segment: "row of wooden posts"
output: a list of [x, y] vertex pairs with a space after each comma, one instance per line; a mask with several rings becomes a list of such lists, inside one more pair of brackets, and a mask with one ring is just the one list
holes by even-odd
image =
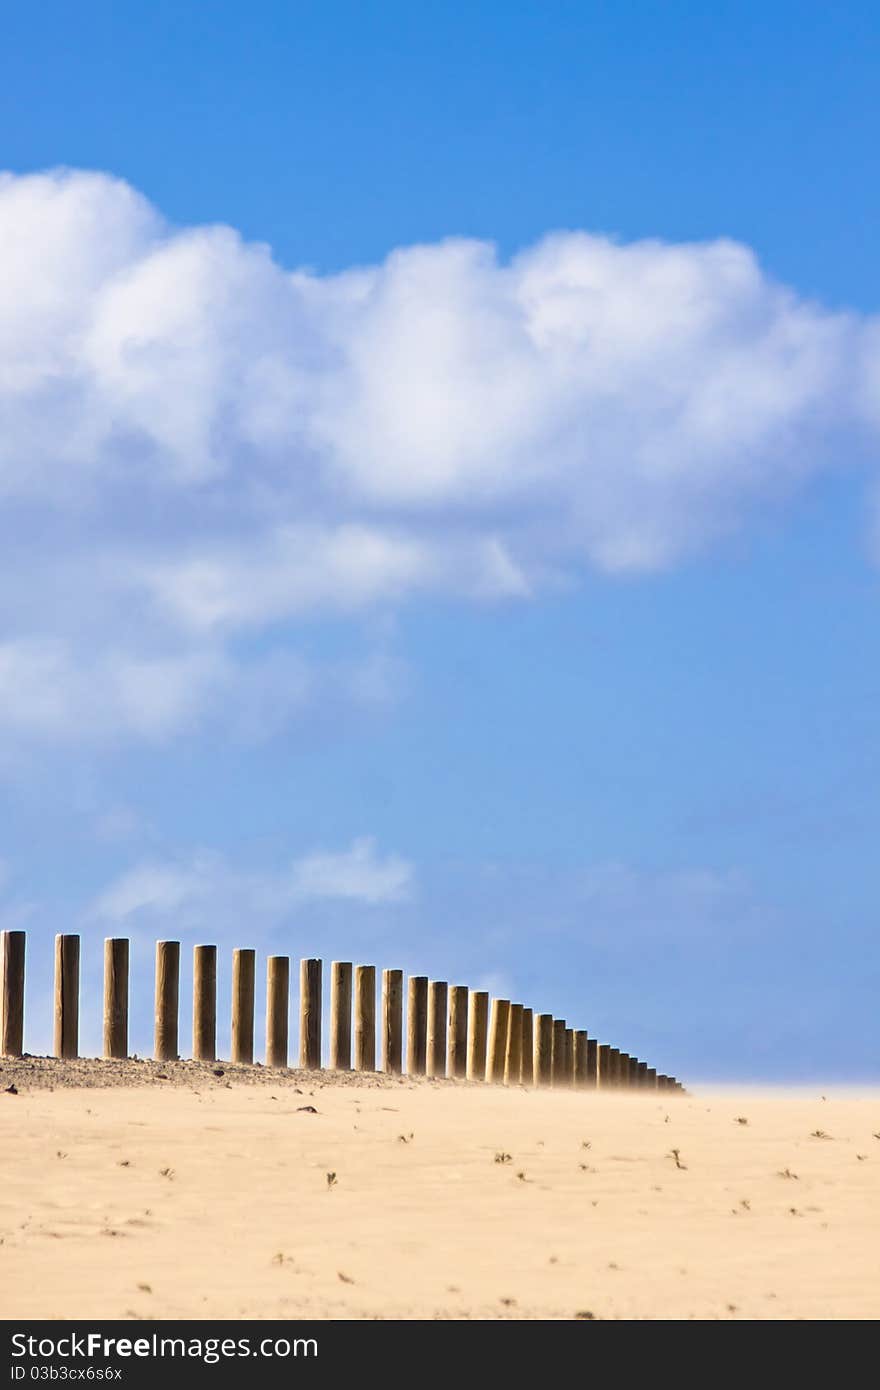
[[[682, 1090], [680, 1082], [557, 1018], [467, 987], [410, 975], [407, 984], [406, 1072], [412, 1076], [451, 1077], [498, 1083], [582, 1088], [637, 1087]], [[376, 967], [334, 961], [330, 968], [329, 1066], [333, 1069], [376, 1071]], [[55, 938], [54, 1053], [58, 1058], [76, 1058], [79, 1047], [80, 937], [62, 933]], [[106, 1059], [128, 1058], [129, 940], [109, 937], [104, 944], [103, 1054]], [[23, 1056], [24, 1028], [25, 932], [3, 931], [0, 958], [0, 1055]], [[179, 1058], [179, 941], [156, 942], [154, 1058], [162, 1063]], [[196, 945], [193, 958], [192, 1059], [216, 1061], [217, 946]], [[254, 1057], [255, 950], [233, 950], [231, 1062], [252, 1065]], [[266, 1066], [288, 1067], [290, 957], [270, 956], [267, 961]], [[300, 962], [299, 1066], [305, 1069], [322, 1068], [322, 960], [309, 958]], [[404, 973], [398, 969], [385, 969], [381, 977], [381, 1071], [403, 1074]]]

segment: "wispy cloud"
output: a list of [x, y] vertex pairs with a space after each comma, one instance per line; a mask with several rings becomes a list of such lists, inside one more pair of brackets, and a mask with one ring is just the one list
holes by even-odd
[[369, 908], [408, 901], [414, 894], [416, 878], [413, 864], [396, 854], [382, 856], [372, 838], [362, 838], [340, 851], [316, 850], [277, 870], [246, 871], [207, 851], [170, 859], [154, 859], [136, 864], [112, 881], [91, 903], [86, 918], [118, 924], [151, 924], [161, 919], [174, 918], [181, 930], [191, 930], [232, 919], [239, 925], [246, 921], [251, 931], [269, 928], [305, 904], [323, 900], [343, 900]]

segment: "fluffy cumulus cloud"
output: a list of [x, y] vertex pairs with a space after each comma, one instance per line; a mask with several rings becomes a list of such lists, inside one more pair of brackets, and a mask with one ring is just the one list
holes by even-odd
[[353, 615], [439, 592], [484, 601], [533, 595], [590, 567], [612, 574], [652, 571], [678, 563], [836, 459], [840, 442], [880, 428], [880, 327], [855, 315], [828, 312], [767, 279], [749, 249], [734, 243], [623, 245], [581, 232], [552, 235], [503, 264], [489, 244], [461, 239], [394, 251], [382, 264], [325, 276], [280, 267], [265, 246], [246, 243], [229, 227], [175, 228], [126, 183], [98, 174], [59, 171], [33, 177], [0, 176], [0, 545], [2, 553], [0, 720], [32, 735], [167, 738], [223, 710], [245, 709], [245, 725], [259, 724], [265, 703], [283, 720], [322, 679], [295, 659], [297, 625], [322, 614]]

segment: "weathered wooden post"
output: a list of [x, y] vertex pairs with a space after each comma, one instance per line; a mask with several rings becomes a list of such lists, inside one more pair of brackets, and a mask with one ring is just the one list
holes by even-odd
[[78, 935], [57, 934], [55, 940], [54, 1052], [56, 1057], [70, 1059], [78, 1057], [79, 976], [80, 940]]
[[487, 1074], [487, 1041], [489, 997], [487, 991], [471, 991], [468, 1028], [468, 1051], [467, 1078], [474, 1081], [485, 1081]]
[[179, 980], [180, 943], [175, 941], [158, 941], [156, 946], [154, 1055], [157, 1061], [169, 1061], [178, 1059]]
[[503, 1084], [510, 1004], [508, 1000], [492, 998], [490, 1015], [487, 1078], [490, 1083]]
[[103, 1058], [110, 1060], [126, 1059], [128, 1055], [128, 1013], [129, 941], [123, 938], [106, 938], [104, 944], [103, 1048]]
[[566, 1084], [569, 1088], [573, 1088], [575, 1083], [575, 1063], [574, 1028], [566, 1028], [565, 1035], [565, 1060]]
[[427, 1076], [434, 1078], [446, 1078], [447, 1030], [447, 1013], [448, 987], [446, 982], [434, 981], [429, 984], [427, 1018], [427, 1045], [426, 1064]]
[[508, 1085], [517, 1085], [521, 1084], [522, 1066], [522, 1013], [523, 1009], [521, 1004], [511, 1003], [508, 1012], [508, 1025], [505, 1052], [504, 1083]]
[[531, 1008], [524, 1007], [522, 1014], [521, 1076], [522, 1085], [530, 1087], [534, 1085], [534, 1031], [533, 1012]]
[[598, 1084], [598, 1066], [599, 1062], [598, 1049], [598, 1040], [587, 1036], [586, 1071], [586, 1088], [595, 1089]]
[[231, 1062], [248, 1065], [253, 1063], [254, 1037], [255, 978], [255, 950], [250, 948], [235, 948], [233, 952], [232, 983]]
[[586, 1030], [576, 1030], [574, 1036], [574, 1085], [577, 1090], [585, 1089], [588, 1084], [588, 1054], [587, 1045], [588, 1039]]
[[632, 1090], [638, 1086], [638, 1059], [631, 1056], [629, 1060], [629, 1085]]
[[609, 1062], [610, 1046], [606, 1044], [599, 1044], [598, 1049], [597, 1083], [600, 1089], [608, 1089], [611, 1083], [609, 1073]]
[[565, 1040], [566, 1026], [564, 1019], [554, 1019], [553, 1028], [552, 1085], [557, 1088], [564, 1088], [567, 1084], [566, 1057], [566, 1044]]
[[535, 1021], [534, 1056], [533, 1072], [535, 1085], [539, 1087], [548, 1087], [552, 1085], [553, 1073], [553, 1051], [554, 1021], [551, 1014], [538, 1014]]
[[657, 1076], [656, 1069], [652, 1068], [648, 1068], [646, 1072], [646, 1083], [649, 1089], [656, 1089], [657, 1085]]
[[288, 1066], [289, 1030], [289, 988], [290, 962], [288, 956], [270, 956], [267, 961], [266, 1055], [266, 1066], [285, 1070]]
[[395, 969], [384, 969], [382, 976], [382, 1010], [383, 1014], [382, 1033], [382, 1055], [383, 1069], [386, 1073], [397, 1075], [402, 1074], [402, 1028], [403, 1006], [403, 971]]
[[466, 986], [450, 986], [449, 997], [449, 1044], [448, 1073], [450, 1077], [464, 1079], [467, 1075], [468, 1021], [468, 990]]
[[335, 961], [331, 965], [330, 1016], [330, 1067], [335, 1070], [351, 1070], [351, 1020], [352, 998], [352, 963]]
[[647, 1083], [647, 1063], [640, 1061], [638, 1064], [638, 1079], [637, 1083], [640, 1088], [644, 1088]]
[[316, 958], [302, 958], [300, 965], [300, 1067], [307, 1070], [321, 1069], [322, 989], [322, 961]]
[[375, 967], [370, 965], [358, 965], [355, 971], [355, 1066], [358, 1071], [376, 1071], [376, 976]]
[[0, 960], [0, 1029], [0, 1055], [18, 1057], [23, 1056], [25, 965], [26, 935], [24, 931], [4, 930], [2, 934], [2, 956]]
[[619, 1056], [618, 1071], [618, 1084], [621, 1089], [629, 1089], [629, 1054], [621, 1051]]
[[195, 1060], [212, 1061], [216, 1059], [216, 1003], [217, 949], [216, 945], [196, 945], [193, 950], [193, 1026], [192, 1055]]
[[424, 1076], [426, 1069], [427, 1017], [428, 977], [410, 976], [408, 982], [407, 1009], [407, 1073], [412, 1076]]
[[609, 1050], [608, 1066], [609, 1074], [609, 1084], [615, 1088], [618, 1088], [620, 1084], [620, 1050], [612, 1046]]

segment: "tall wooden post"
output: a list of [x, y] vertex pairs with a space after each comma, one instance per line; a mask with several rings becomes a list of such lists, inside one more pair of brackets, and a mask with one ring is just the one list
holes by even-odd
[[550, 1014], [538, 1014], [535, 1021], [534, 1058], [534, 1081], [536, 1086], [547, 1087], [552, 1086], [552, 1078], [554, 1022]]
[[427, 1020], [428, 977], [410, 976], [408, 983], [407, 1016], [407, 1073], [412, 1076], [424, 1076], [426, 1069]]
[[300, 1067], [307, 1070], [321, 1069], [322, 989], [322, 961], [315, 958], [303, 958], [300, 964]]
[[216, 1007], [217, 949], [216, 945], [196, 945], [193, 950], [193, 1028], [192, 1055], [195, 1060], [212, 1061], [216, 1059]]
[[504, 1074], [510, 1001], [501, 999], [493, 999], [491, 1003], [487, 1069], [487, 1079], [490, 1083], [501, 1084], [504, 1079]]
[[2, 955], [0, 959], [0, 1038], [0, 1055], [18, 1057], [23, 1055], [25, 963], [26, 934], [22, 931], [4, 930], [2, 934]]
[[467, 1074], [468, 1016], [468, 990], [466, 986], [452, 985], [449, 992], [448, 1076], [464, 1080]]
[[78, 1057], [79, 974], [80, 940], [78, 935], [57, 934], [55, 938], [54, 1050], [56, 1057], [70, 1059]]
[[612, 1046], [609, 1050], [609, 1082], [615, 1088], [619, 1087], [620, 1081], [620, 1050]]
[[331, 985], [330, 1004], [331, 1014], [330, 1037], [330, 1068], [337, 1070], [351, 1070], [351, 1019], [352, 997], [352, 964], [347, 962], [333, 962], [331, 966]]
[[587, 1065], [586, 1078], [586, 1085], [588, 1089], [595, 1089], [598, 1084], [598, 1041], [587, 1036], [587, 1052], [586, 1061]]
[[429, 985], [428, 1000], [427, 1031], [427, 1076], [435, 1078], [445, 1078], [447, 1067], [446, 1061], [447, 1047], [447, 1011], [448, 987], [446, 982], [434, 981]]
[[619, 1079], [618, 1084], [623, 1089], [629, 1089], [629, 1064], [630, 1058], [628, 1053], [621, 1052], [619, 1062]]
[[286, 1069], [288, 1065], [289, 1027], [289, 987], [290, 965], [289, 956], [270, 956], [267, 961], [266, 1056], [266, 1066], [273, 1068]]
[[563, 1089], [567, 1084], [566, 1061], [566, 1048], [565, 1039], [566, 1025], [564, 1019], [554, 1019], [553, 1028], [552, 1086]]
[[581, 1090], [586, 1088], [588, 1084], [588, 1053], [587, 1044], [588, 1040], [586, 1030], [576, 1030], [574, 1036], [574, 1085], [576, 1089]]
[[509, 1008], [505, 1058], [504, 1080], [507, 1085], [520, 1085], [522, 1077], [522, 1023], [523, 1005], [516, 1003], [511, 1003]]
[[598, 1051], [597, 1082], [598, 1086], [602, 1089], [608, 1089], [611, 1084], [611, 1078], [609, 1072], [609, 1064], [610, 1046], [606, 1044], [599, 1044]]
[[566, 1028], [565, 1037], [565, 1053], [566, 1083], [569, 1088], [573, 1088], [575, 1081], [575, 1069], [574, 1028]]
[[254, 1039], [255, 973], [255, 950], [248, 948], [233, 949], [232, 991], [231, 1062], [249, 1065], [253, 1063]]
[[376, 1070], [376, 976], [375, 967], [370, 965], [358, 965], [355, 971], [355, 1064], [356, 1070], [372, 1072]]
[[382, 1060], [383, 1070], [388, 1074], [400, 1075], [402, 1071], [402, 1027], [403, 1005], [403, 971], [395, 969], [384, 969], [382, 976]]
[[104, 944], [104, 999], [103, 1022], [103, 1055], [105, 1059], [124, 1059], [128, 1057], [129, 941], [123, 938], [106, 938]]
[[638, 1064], [637, 1083], [640, 1088], [644, 1088], [647, 1083], [647, 1074], [648, 1068], [646, 1062], [640, 1061]]
[[154, 1053], [157, 1061], [177, 1060], [179, 1054], [178, 1039], [179, 1004], [179, 973], [180, 943], [176, 941], [158, 941], [156, 945], [155, 1002], [155, 1020]]
[[468, 1028], [468, 1049], [467, 1076], [470, 1081], [485, 1081], [487, 1074], [487, 1042], [489, 997], [487, 991], [471, 991]]
[[521, 1075], [522, 1085], [531, 1087], [534, 1083], [534, 1046], [533, 1013], [531, 1008], [524, 1007], [522, 1014]]
[[648, 1068], [646, 1072], [646, 1083], [649, 1089], [656, 1089], [657, 1083], [657, 1076], [656, 1069], [652, 1068]]

